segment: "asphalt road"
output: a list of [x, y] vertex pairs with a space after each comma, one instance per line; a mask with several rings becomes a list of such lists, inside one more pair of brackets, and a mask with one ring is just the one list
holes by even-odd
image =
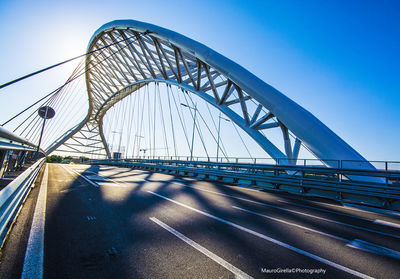
[[400, 215], [377, 213], [344, 206], [321, 200], [304, 198], [283, 193], [273, 193], [151, 172], [105, 166], [67, 165], [49, 164], [44, 239], [44, 255], [43, 274], [45, 279], [56, 278], [371, 278], [400, 278]]

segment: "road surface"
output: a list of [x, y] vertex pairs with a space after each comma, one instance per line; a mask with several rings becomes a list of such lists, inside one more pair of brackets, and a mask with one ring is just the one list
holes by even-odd
[[[29, 221], [19, 220], [13, 230], [23, 227], [17, 241], [12, 233], [5, 247], [0, 273], [5, 278], [13, 278], [31, 265], [37, 274], [42, 271], [43, 278], [256, 278], [400, 278], [400, 215], [396, 213], [374, 212], [341, 205], [327, 201], [280, 193], [268, 192], [158, 173], [106, 166], [48, 164], [47, 185], [42, 181], [40, 191], [48, 195], [43, 198], [36, 188], [20, 215]], [[29, 229], [38, 222], [43, 225], [43, 265], [37, 263], [39, 253], [35, 254], [36, 246], [40, 247], [40, 233], [28, 240]], [[42, 198], [46, 211], [41, 215], [36, 211], [43, 212], [38, 205]], [[35, 213], [24, 213], [25, 207], [35, 208]]]

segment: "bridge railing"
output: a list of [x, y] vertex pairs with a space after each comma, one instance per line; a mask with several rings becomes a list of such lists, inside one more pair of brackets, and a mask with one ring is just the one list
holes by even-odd
[[45, 161], [45, 158], [40, 159], [11, 182], [4, 188], [0, 192], [0, 245], [2, 246], [11, 225], [28, 193], [38, 174]]
[[[156, 171], [165, 171], [173, 174], [198, 176], [204, 178], [242, 184], [247, 184], [271, 190], [280, 190], [300, 194], [305, 194], [332, 198], [342, 200], [346, 200], [393, 208], [400, 209], [400, 171], [378, 170], [368, 170], [344, 168], [345, 164], [342, 163], [341, 168], [328, 168], [324, 166], [309, 166], [247, 163], [231, 163], [203, 161], [168, 160], [156, 159], [136, 159], [102, 160], [90, 161], [91, 164], [103, 164], [146, 169]], [[365, 177], [374, 178], [371, 182], [366, 181]], [[375, 181], [382, 181], [381, 184]]]
[[[254, 164], [261, 165], [259, 164], [278, 165], [286, 165], [289, 160], [290, 165], [300, 166], [319, 167], [323, 167], [327, 166], [321, 161], [328, 163], [332, 166], [336, 166], [338, 168], [350, 169], [356, 164], [361, 166], [370, 164], [374, 166], [377, 170], [390, 171], [400, 171], [400, 161], [377, 161], [379, 160], [371, 161], [348, 160], [318, 159], [293, 159], [281, 158], [275, 159], [269, 158], [247, 157], [193, 157], [192, 161], [210, 162], [221, 163], [243, 163]], [[177, 161], [189, 161], [191, 156], [139, 156], [134, 159], [147, 160], [154, 160]]]

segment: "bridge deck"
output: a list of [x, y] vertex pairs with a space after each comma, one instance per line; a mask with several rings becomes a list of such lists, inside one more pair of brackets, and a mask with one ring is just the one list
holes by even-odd
[[[400, 253], [400, 217], [346, 207], [317, 199], [299, 199], [288, 194], [270, 193], [159, 173], [108, 166], [95, 166], [48, 164], [48, 171], [44, 256], [44, 278], [222, 278], [245, 277], [264, 278], [275, 269], [274, 278], [306, 277], [305, 270], [324, 270], [326, 278], [353, 278], [367, 276], [383, 278], [398, 278]], [[4, 248], [0, 270], [0, 277], [20, 274], [25, 254], [28, 230], [39, 186], [28, 199]], [[282, 273], [285, 269], [296, 273]]]

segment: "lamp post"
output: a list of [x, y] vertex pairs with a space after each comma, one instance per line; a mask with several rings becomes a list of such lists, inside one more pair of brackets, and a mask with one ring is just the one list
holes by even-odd
[[135, 136], [133, 137], [135, 137], [133, 150], [133, 154], [135, 153], [136, 149], [136, 141], [138, 138], [138, 146], [139, 150], [137, 154], [138, 154], [138, 157], [141, 150], [140, 147], [141, 139], [145, 137], [144, 136], [135, 134]]
[[37, 147], [36, 154], [36, 156], [34, 157], [38, 158], [43, 134], [47, 118], [48, 119], [50, 119], [54, 117], [55, 116], [55, 112], [54, 109], [49, 106], [43, 106], [38, 109], [38, 113], [41, 118], [43, 118], [43, 122], [39, 140]]
[[122, 138], [122, 129], [121, 131], [117, 132], [119, 131], [112, 131], [112, 133], [116, 133], [120, 135], [119, 143], [117, 152], [119, 157], [119, 160], [121, 155], [120, 150]]
[[219, 114], [218, 128], [218, 132], [217, 147], [216, 161], [218, 162], [219, 153], [219, 149], [220, 135], [220, 127], [221, 119], [226, 120], [224, 121], [230, 122], [230, 120], [221, 116], [221, 111]]
[[190, 109], [193, 109], [194, 111], [194, 121], [193, 125], [192, 140], [190, 152], [190, 160], [191, 162], [193, 158], [193, 154], [194, 138], [195, 134], [196, 120], [197, 107], [195, 103], [194, 106], [194, 107], [189, 106], [185, 104], [181, 103], [181, 105]]

